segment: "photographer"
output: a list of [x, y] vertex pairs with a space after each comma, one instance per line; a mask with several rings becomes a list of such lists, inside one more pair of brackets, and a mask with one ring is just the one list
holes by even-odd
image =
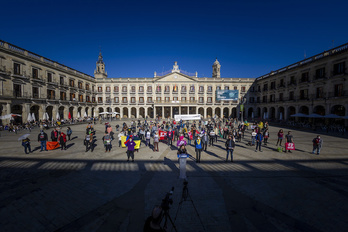
[[167, 231], [165, 229], [161, 228], [160, 224], [163, 216], [163, 211], [161, 207], [159, 206], [155, 206], [152, 212], [152, 215], [147, 218], [145, 222], [144, 229], [143, 231], [146, 232], [163, 232]]

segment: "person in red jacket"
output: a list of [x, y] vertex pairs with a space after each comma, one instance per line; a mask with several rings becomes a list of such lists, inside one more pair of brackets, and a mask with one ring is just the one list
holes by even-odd
[[64, 149], [65, 150], [67, 149], [66, 144], [66, 134], [65, 134], [62, 132], [61, 132], [58, 139], [59, 143], [60, 143], [61, 149], [62, 150]]

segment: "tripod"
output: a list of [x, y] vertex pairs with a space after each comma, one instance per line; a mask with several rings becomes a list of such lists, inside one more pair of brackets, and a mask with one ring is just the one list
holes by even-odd
[[183, 185], [184, 183], [182, 194], [181, 200], [180, 200], [178, 209], [176, 213], [176, 215], [174, 221], [175, 222], [177, 218], [178, 214], [181, 209], [182, 205], [182, 203], [186, 201], [190, 201], [191, 202], [198, 217], [202, 226], [204, 231], [205, 231], [205, 228], [203, 223], [198, 212], [190, 195], [188, 189], [187, 184], [188, 186], [188, 182], [185, 178]]
[[177, 232], [177, 229], [174, 223], [169, 214], [169, 210], [164, 210], [164, 213], [162, 218], [163, 220], [163, 216], [165, 220], [164, 223], [163, 228], [166, 229], [167, 229], [167, 228], [168, 218], [169, 220], [172, 225], [172, 230], [174, 229], [175, 232]]

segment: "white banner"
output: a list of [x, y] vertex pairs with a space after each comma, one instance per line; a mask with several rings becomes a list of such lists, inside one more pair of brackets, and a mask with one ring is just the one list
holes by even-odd
[[175, 120], [175, 121], [186, 120], [199, 120], [201, 119], [201, 115], [199, 114], [193, 114], [189, 115], [176, 115], [174, 116]]

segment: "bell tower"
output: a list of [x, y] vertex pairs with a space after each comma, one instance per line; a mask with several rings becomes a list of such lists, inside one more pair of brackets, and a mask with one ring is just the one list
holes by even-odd
[[98, 61], [96, 63], [96, 68], [94, 72], [94, 77], [97, 78], [107, 78], [107, 73], [105, 69], [105, 63], [103, 62], [103, 58], [101, 52], [101, 51], [99, 52]]
[[212, 67], [213, 69], [212, 77], [214, 78], [218, 78], [222, 77], [220, 75], [220, 70], [221, 66], [218, 60], [217, 61], [217, 57]]

